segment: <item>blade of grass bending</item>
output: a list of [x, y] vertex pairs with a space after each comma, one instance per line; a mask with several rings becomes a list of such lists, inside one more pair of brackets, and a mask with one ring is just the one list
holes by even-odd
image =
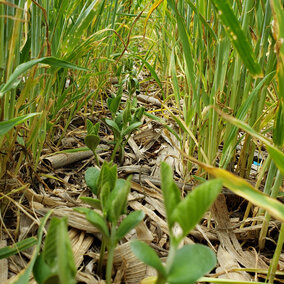
[[39, 63], [42, 63], [47, 64], [54, 67], [65, 68], [71, 68], [76, 70], [89, 71], [91, 71], [87, 69], [82, 67], [80, 67], [66, 61], [53, 57], [46, 57], [42, 58], [29, 61], [18, 66], [16, 68], [9, 78], [7, 82], [1, 87], [0, 92], [0, 100], [4, 95], [4, 94], [10, 90], [15, 88], [18, 84], [19, 82], [18, 77], [35, 65]]
[[262, 76], [262, 72], [260, 66], [256, 61], [251, 45], [250, 45], [244, 32], [242, 29], [240, 24], [232, 9], [228, 0], [220, 1], [216, 0], [212, 0], [213, 3], [217, 11], [217, 13], [223, 24], [226, 32], [233, 44], [237, 50], [244, 63], [253, 76]]
[[281, 202], [276, 199], [272, 198], [271, 197], [256, 189], [244, 179], [234, 175], [228, 171], [205, 164], [192, 157], [187, 157], [190, 161], [197, 164], [202, 168], [212, 175], [222, 180], [224, 186], [228, 188], [236, 194], [246, 199], [255, 205], [264, 209], [270, 213], [273, 217], [283, 222], [284, 222], [284, 206]]
[[142, 61], [146, 66], [150, 72], [152, 76], [158, 84], [161, 89], [161, 91], [164, 99], [165, 94], [164, 93], [162, 84], [155, 70], [151, 65], [151, 64], [141, 57], [137, 55], [131, 55], [131, 56], [136, 58]]
[[146, 33], [146, 27], [149, 19], [154, 10], [158, 8], [158, 6], [165, 0], [157, 0], [151, 7], [148, 13], [147, 14], [144, 25], [144, 37]]
[[29, 114], [14, 118], [7, 121], [1, 121], [0, 124], [0, 136], [5, 134], [15, 126], [20, 124], [27, 120], [28, 119], [34, 116], [41, 114], [42, 113], [32, 113], [30, 114]]
[[10, 256], [18, 253], [33, 246], [33, 245], [37, 243], [37, 239], [35, 237], [31, 237], [26, 239], [25, 239], [16, 243], [12, 246], [8, 246], [0, 249], [0, 259], [6, 258]]

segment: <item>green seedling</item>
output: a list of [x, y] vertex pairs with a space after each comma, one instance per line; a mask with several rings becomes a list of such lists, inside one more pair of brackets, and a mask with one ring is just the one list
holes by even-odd
[[87, 119], [87, 134], [84, 141], [85, 141], [86, 146], [92, 151], [95, 157], [97, 165], [99, 166], [99, 161], [98, 156], [96, 152], [97, 146], [99, 145], [100, 139], [98, 132], [100, 127], [100, 123], [93, 124], [90, 120]]
[[111, 275], [113, 263], [114, 250], [118, 242], [131, 230], [143, 220], [144, 216], [144, 211], [135, 211], [127, 215], [119, 225], [119, 221], [122, 215], [127, 213], [126, 209], [127, 207], [128, 194], [131, 186], [130, 179], [125, 180], [117, 178], [117, 166], [111, 163], [104, 162], [101, 169], [100, 169], [94, 167], [88, 168], [85, 174], [85, 179], [88, 186], [97, 198], [84, 197], [80, 198], [86, 203], [93, 207], [96, 211], [89, 208], [75, 208], [76, 211], [85, 214], [87, 220], [92, 224], [99, 229], [102, 234], [102, 243], [99, 263], [98, 268], [98, 274], [101, 274], [102, 264], [106, 247], [108, 252], [107, 258], [106, 277], [106, 282], [107, 284], [111, 283]]
[[141, 119], [144, 113], [144, 107], [135, 108], [129, 99], [124, 110], [118, 111], [121, 100], [121, 95], [112, 98], [107, 99], [107, 105], [112, 115], [112, 119], [105, 119], [105, 122], [110, 128], [113, 132], [114, 136], [114, 140], [115, 146], [111, 158], [112, 161], [114, 161], [117, 151], [119, 150], [119, 160], [121, 164], [124, 159], [124, 152], [125, 146], [130, 137], [132, 132], [142, 125]]
[[[157, 273], [157, 278], [152, 283], [160, 284], [169, 283], [189, 284], [194, 283], [201, 277], [212, 269], [216, 264], [216, 257], [212, 250], [203, 245], [197, 244], [186, 245], [180, 248], [181, 242], [200, 220], [204, 214], [212, 204], [220, 192], [222, 187], [222, 182], [218, 179], [208, 181], [202, 184], [197, 187], [183, 199], [181, 199], [179, 190], [173, 179], [172, 171], [169, 165], [163, 162], [161, 165], [161, 173], [162, 189], [166, 212], [170, 241], [170, 248], [166, 263], [164, 265], [154, 250], [146, 244], [140, 241], [136, 240], [132, 242], [131, 246], [134, 253], [138, 258], [146, 264], [156, 269]], [[178, 226], [180, 227], [179, 233], [175, 233], [174, 227]]]
[[43, 250], [41, 252], [41, 247], [44, 227], [52, 212], [50, 210], [42, 220], [41, 220], [37, 235], [37, 238], [35, 237], [28, 238], [19, 242], [12, 246], [10, 246], [0, 249], [0, 259], [11, 256], [32, 246], [35, 246], [31, 259], [24, 270], [23, 270], [15, 277], [11, 283], [17, 283], [26, 284], [30, 283], [30, 279], [32, 272], [35, 279], [39, 284], [53, 283], [58, 284], [67, 284], [65, 283], [75, 284], [76, 269], [74, 261], [73, 254], [67, 230], [67, 217], [60, 219], [53, 217], [50, 222], [44, 244]]
[[33, 273], [36, 280], [39, 284], [52, 283], [64, 284], [66, 283], [75, 284], [76, 268], [70, 241], [68, 236], [67, 223], [67, 216], [61, 219], [53, 217], [50, 222], [47, 234], [42, 252], [38, 255], [35, 264], [33, 268]]

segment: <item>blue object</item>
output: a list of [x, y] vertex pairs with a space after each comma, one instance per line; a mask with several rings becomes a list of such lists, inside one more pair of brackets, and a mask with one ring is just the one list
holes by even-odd
[[261, 164], [255, 161], [253, 161], [253, 164], [257, 166], [261, 166], [259, 165]]

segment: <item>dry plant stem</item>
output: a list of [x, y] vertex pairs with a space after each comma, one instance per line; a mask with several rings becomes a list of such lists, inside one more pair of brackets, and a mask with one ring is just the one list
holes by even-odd
[[274, 283], [274, 279], [278, 264], [279, 260], [281, 254], [284, 241], [284, 225], [282, 222], [280, 232], [277, 244], [272, 261], [269, 268], [268, 275], [268, 283]]

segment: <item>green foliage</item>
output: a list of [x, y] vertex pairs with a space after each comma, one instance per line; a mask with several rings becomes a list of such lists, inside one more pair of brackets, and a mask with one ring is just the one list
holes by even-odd
[[39, 284], [50, 283], [56, 283], [61, 284], [70, 283], [76, 283], [75, 279], [76, 273], [76, 269], [74, 261], [73, 254], [70, 241], [68, 236], [67, 225], [67, 217], [60, 219], [53, 217], [50, 222], [44, 246], [42, 253], [38, 256], [33, 269], [34, 276]]
[[52, 211], [50, 211], [42, 218], [37, 234], [37, 243], [32, 255], [31, 259], [26, 268], [19, 273], [13, 281], [14, 284], [28, 284], [32, 272], [39, 253], [41, 248], [41, 244], [42, 240], [44, 227], [48, 219], [52, 213]]
[[121, 99], [121, 95], [120, 95], [107, 99], [107, 105], [112, 115], [112, 119], [105, 119], [105, 122], [113, 132], [114, 136], [114, 140], [115, 146], [111, 159], [113, 162], [118, 149], [119, 151], [119, 161], [123, 163], [124, 157], [124, 149], [127, 142], [130, 137], [131, 133], [142, 125], [141, 119], [142, 119], [144, 112], [144, 108], [142, 107], [136, 108], [132, 101], [128, 100], [124, 109], [125, 110], [118, 111], [120, 105]]
[[98, 198], [83, 197], [82, 200], [93, 207], [93, 208], [102, 211], [100, 213], [88, 208], [75, 208], [74, 210], [85, 215], [87, 220], [93, 225], [98, 228], [103, 235], [103, 241], [99, 266], [99, 269], [101, 267], [104, 253], [104, 245], [105, 243], [108, 250], [108, 257], [106, 275], [106, 280], [109, 284], [111, 280], [111, 274], [113, 259], [113, 251], [117, 244], [127, 233], [138, 225], [144, 219], [144, 212], [138, 211], [133, 212], [126, 216], [124, 220], [119, 224], [119, 220], [122, 215], [127, 213], [126, 210], [129, 190], [131, 186], [130, 179], [125, 180], [117, 178], [117, 166], [111, 163], [104, 162], [101, 169], [93, 168], [89, 168], [86, 172], [85, 177], [87, 185], [89, 186], [91, 190]]
[[211, 272], [212, 268], [216, 266], [217, 261], [214, 252], [207, 247], [199, 244], [192, 244], [190, 245], [186, 245], [180, 249], [178, 249], [174, 258], [173, 263], [169, 270], [168, 275], [167, 281], [172, 284], [191, 284], [196, 283], [197, 280], [205, 274]]
[[10, 119], [6, 121], [1, 121], [0, 124], [0, 135], [3, 135], [10, 131], [13, 127], [22, 123], [30, 118], [40, 114], [41, 113], [32, 113], [18, 117]]
[[[172, 171], [169, 165], [163, 162], [161, 165], [161, 172], [162, 188], [170, 236], [170, 241], [171, 245], [165, 268], [154, 250], [147, 245], [139, 241], [132, 242], [131, 246], [134, 253], [139, 259], [157, 270], [158, 276], [157, 283], [161, 284], [166, 283], [180, 283], [189, 284], [194, 283], [205, 274], [209, 272], [216, 264], [216, 257], [210, 249], [202, 245], [196, 244], [183, 246], [182, 248], [178, 248], [181, 241], [200, 220], [204, 214], [212, 204], [220, 192], [222, 187], [222, 182], [218, 179], [209, 181], [202, 184], [197, 187], [182, 200], [173, 179]], [[174, 224], [178, 224], [182, 229], [182, 233], [176, 236], [173, 231]]]
[[37, 243], [37, 239], [33, 237], [32, 237], [25, 239], [14, 244], [15, 245], [5, 247], [0, 249], [0, 259], [6, 258], [12, 255], [16, 254], [33, 246]]

